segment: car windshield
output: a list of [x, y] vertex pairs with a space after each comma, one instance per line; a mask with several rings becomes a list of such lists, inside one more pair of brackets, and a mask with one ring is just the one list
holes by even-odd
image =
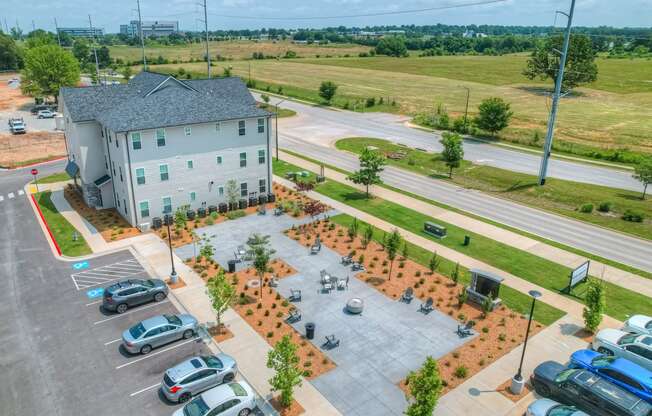
[[629, 334], [622, 336], [618, 341], [618, 343], [619, 345], [630, 344], [634, 342], [638, 335], [634, 334]]
[[235, 395], [238, 396], [247, 396], [247, 392], [246, 391], [240, 384], [236, 383], [230, 383], [229, 386], [232, 390]]
[[146, 280], [141, 282], [142, 285], [147, 287], [150, 288], [154, 287], [155, 285], [154, 281], [150, 279]]
[[174, 315], [164, 315], [164, 316], [169, 323], [177, 326], [181, 326], [182, 324], [181, 320], [176, 316]]
[[213, 356], [203, 356], [201, 357], [206, 364], [208, 366], [212, 368], [217, 368], [219, 369], [223, 368], [223, 363], [217, 357]]
[[599, 368], [608, 366], [609, 365], [615, 360], [615, 357], [601, 356], [597, 356], [599, 357], [594, 358], [591, 363], [593, 367]]
[[563, 371], [558, 374], [555, 380], [556, 383], [560, 383], [565, 381], [576, 371], [573, 369], [568, 369]]
[[186, 405], [183, 410], [184, 416], [202, 416], [206, 414], [209, 410], [208, 406], [201, 397], [199, 397]]
[[647, 322], [645, 326], [646, 329], [652, 329], [652, 320], [651, 320]]
[[131, 334], [134, 339], [138, 339], [145, 331], [145, 328], [142, 323], [140, 323], [134, 326], [129, 329], [129, 333]]
[[578, 410], [573, 407], [563, 405], [559, 405], [554, 407], [547, 413], [547, 416], [571, 416]]
[[641, 339], [641, 343], [648, 346], [652, 346], [652, 337], [645, 337]]

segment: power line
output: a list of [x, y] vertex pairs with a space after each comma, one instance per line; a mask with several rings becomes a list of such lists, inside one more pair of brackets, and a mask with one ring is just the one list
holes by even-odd
[[226, 18], [254, 20], [272, 20], [285, 21], [308, 20], [319, 20], [334, 19], [383, 16], [390, 15], [411, 14], [442, 10], [461, 8], [501, 3], [508, 1], [509, 0], [486, 0], [443, 6], [415, 9], [411, 9], [395, 11], [366, 13], [345, 15], [319, 16], [289, 17], [256, 17], [241, 15], [229, 15], [209, 12], [210, 15]]

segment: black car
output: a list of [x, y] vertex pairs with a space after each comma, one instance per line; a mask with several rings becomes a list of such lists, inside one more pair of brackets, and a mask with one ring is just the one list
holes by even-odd
[[166, 298], [168, 292], [168, 288], [164, 281], [157, 279], [129, 279], [113, 284], [104, 290], [102, 307], [106, 310], [120, 313], [124, 313], [130, 307], [152, 301], [160, 302]]
[[537, 366], [531, 378], [531, 383], [538, 394], [568, 405], [573, 405], [594, 416], [652, 416], [652, 406], [641, 399], [601, 377], [582, 369], [569, 369], [561, 364], [553, 361], [547, 361]]

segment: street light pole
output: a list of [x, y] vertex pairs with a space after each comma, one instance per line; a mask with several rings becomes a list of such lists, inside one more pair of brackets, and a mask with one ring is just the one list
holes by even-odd
[[533, 317], [534, 308], [535, 308], [536, 299], [542, 296], [541, 292], [534, 290], [530, 290], [529, 294], [532, 298], [532, 302], [526, 332], [522, 353], [519, 366], [517, 373], [513, 378], [510, 390], [511, 390], [513, 394], [519, 395], [522, 391], [525, 383], [522, 376], [522, 367], [525, 353], [527, 346], [531, 324]]
[[279, 159], [279, 155], [278, 136], [278, 119], [279, 105], [285, 101], [286, 100], [281, 100], [275, 104], [275, 109], [276, 107], [275, 114], [275, 146], [276, 160], [278, 163]]
[[165, 222], [167, 227], [168, 239], [170, 254], [171, 265], [172, 271], [171, 269], [170, 279], [171, 283], [176, 283], [178, 278], [175, 268], [171, 238], [171, 234], [170, 225], [172, 221], [172, 218], [168, 213], [165, 218]]

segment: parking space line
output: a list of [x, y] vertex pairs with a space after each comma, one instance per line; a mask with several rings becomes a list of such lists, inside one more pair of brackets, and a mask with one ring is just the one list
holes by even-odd
[[13, 199], [15, 195], [13, 194], [15, 193], [11, 192], [8, 194], [8, 198], [11, 199]]
[[24, 191], [22, 190], [18, 190], [18, 195], [23, 195], [24, 193]]
[[90, 306], [103, 302], [103, 300], [96, 300], [98, 301], [91, 302], [86, 304], [85, 306]]
[[4, 199], [4, 196], [0, 195], [0, 201], [1, 203]]
[[117, 339], [104, 343], [105, 346], [112, 344], [116, 342], [118, 342], [122, 340], [120, 337], [119, 339]]
[[152, 389], [161, 386], [161, 383], [157, 383], [157, 384], [142, 389], [130, 394], [130, 397], [133, 397], [144, 392]]
[[93, 325], [95, 325], [109, 321], [118, 318], [122, 317], [127, 316], [130, 314], [143, 310], [169, 302], [169, 299], [168, 299], [163, 300], [163, 301], [144, 306], [136, 309], [133, 309], [129, 311], [122, 314], [118, 314], [102, 320], [94, 322]]
[[120, 369], [133, 364], [163, 353], [177, 348], [181, 346], [185, 345], [191, 342], [196, 342], [199, 338], [193, 338], [183, 342], [161, 350], [154, 352], [142, 357], [115, 367], [116, 369]]

